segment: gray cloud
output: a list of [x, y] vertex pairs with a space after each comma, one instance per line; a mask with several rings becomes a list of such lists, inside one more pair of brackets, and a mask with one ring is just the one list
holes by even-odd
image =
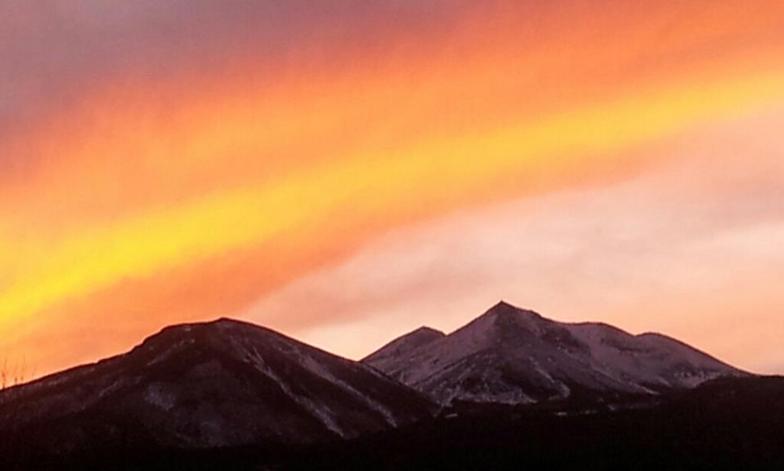
[[[359, 0], [322, 1], [308, 0], [152, 0], [117, 1], [97, 0], [0, 0], [0, 136], [25, 129], [37, 116], [58, 109], [66, 109], [103, 83], [141, 77], [156, 80], [189, 71], [196, 74], [219, 70], [237, 56], [263, 59], [281, 66], [300, 60], [330, 64], [340, 61], [341, 48], [377, 48], [381, 53], [393, 30], [417, 35], [446, 25], [462, 3], [443, 0], [371, 2]], [[275, 69], [260, 72], [272, 76]]]

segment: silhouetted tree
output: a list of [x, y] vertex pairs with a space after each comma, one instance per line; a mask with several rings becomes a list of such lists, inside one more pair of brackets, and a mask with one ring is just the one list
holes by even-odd
[[21, 411], [20, 404], [15, 399], [15, 386], [25, 382], [29, 377], [27, 365], [25, 359], [13, 366], [9, 361], [7, 357], [0, 361], [0, 469], [20, 469], [18, 459], [17, 449], [18, 441], [15, 431]]
[[7, 358], [4, 358], [0, 364], [0, 392], [8, 388], [24, 383], [28, 378], [28, 368], [24, 359], [19, 363], [14, 366], [10, 365]]

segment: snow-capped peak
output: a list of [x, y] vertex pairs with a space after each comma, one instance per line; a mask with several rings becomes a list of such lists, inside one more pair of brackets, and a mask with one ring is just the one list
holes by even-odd
[[441, 339], [447, 335], [443, 332], [424, 326], [397, 338], [387, 344], [379, 350], [366, 357], [367, 362], [377, 365], [382, 364], [387, 361], [394, 361], [401, 356], [406, 354], [429, 343]]
[[598, 396], [610, 394], [654, 394], [667, 389], [692, 387], [714, 377], [743, 373], [687, 345], [659, 334], [632, 335], [610, 325], [599, 323], [561, 323], [547, 319], [533, 311], [518, 308], [502, 301], [472, 321], [449, 335], [433, 338], [421, 344], [400, 348], [399, 339], [362, 361], [445, 403], [457, 400], [521, 403], [568, 398], [576, 390], [593, 392]]

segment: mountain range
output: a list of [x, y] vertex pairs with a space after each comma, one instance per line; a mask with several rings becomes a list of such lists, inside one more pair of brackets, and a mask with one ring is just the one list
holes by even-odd
[[500, 302], [478, 318], [448, 336], [431, 328], [420, 328], [395, 340], [361, 361], [426, 394], [441, 404], [449, 404], [454, 401], [489, 402], [520, 404], [566, 399], [576, 394], [606, 398], [617, 395], [642, 394], [657, 394], [675, 389], [691, 388], [708, 380], [724, 376], [741, 376], [745, 373], [677, 340], [658, 334], [632, 335], [610, 325], [599, 323], [566, 324], [547, 319], [532, 311], [520, 309], [504, 302]]
[[[557, 421], [595, 415], [601, 424], [640, 410], [672, 412], [672, 404], [705, 394], [705, 390], [725, 391], [763, 378], [744, 372], [683, 343], [660, 334], [633, 335], [603, 323], [560, 323], [502, 302], [449, 335], [424, 326], [391, 342], [359, 362], [342, 358], [263, 327], [228, 319], [167, 327], [127, 353], [92, 364], [81, 366], [0, 392], [0, 465], [5, 469], [61, 469], [67, 467], [110, 469], [146, 456], [145, 468], [176, 457], [192, 459], [191, 466], [242, 462], [257, 470], [263, 463], [277, 463], [282, 469], [293, 467], [318, 468], [348, 454], [368, 459], [402, 459], [402, 468], [422, 460], [434, 436], [460, 440], [467, 423], [503, 434], [515, 420], [530, 424], [542, 422], [542, 431], [551, 429]], [[776, 381], [766, 389], [773, 398], [784, 390]], [[777, 404], [773, 418], [782, 416], [784, 404]], [[743, 394], [733, 394], [728, 402], [740, 401]], [[658, 420], [657, 412], [638, 420]], [[409, 442], [421, 447], [392, 446]], [[614, 425], [607, 433], [618, 433]]]

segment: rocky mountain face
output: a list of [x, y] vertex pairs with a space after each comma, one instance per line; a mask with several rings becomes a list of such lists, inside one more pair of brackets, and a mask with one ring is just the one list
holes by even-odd
[[742, 376], [746, 374], [683, 343], [659, 334], [632, 335], [609, 325], [598, 323], [567, 324], [549, 320], [536, 313], [501, 302], [467, 325], [448, 335], [423, 328], [397, 339], [366, 358], [363, 362], [424, 393], [442, 404], [448, 405], [456, 401], [526, 404], [589, 396], [604, 399], [627, 395], [653, 395], [676, 389], [692, 388], [706, 381], [723, 376]]
[[107, 448], [120, 444], [124, 447], [207, 448], [229, 447], [262, 443], [308, 443], [347, 438], [408, 424], [431, 416], [436, 407], [424, 396], [365, 365], [335, 356], [264, 328], [241, 322], [223, 319], [213, 322], [169, 327], [149, 338], [129, 353], [53, 375], [0, 393], [0, 430], [18, 440], [34, 441], [39, 449], [65, 452], [86, 447]]

